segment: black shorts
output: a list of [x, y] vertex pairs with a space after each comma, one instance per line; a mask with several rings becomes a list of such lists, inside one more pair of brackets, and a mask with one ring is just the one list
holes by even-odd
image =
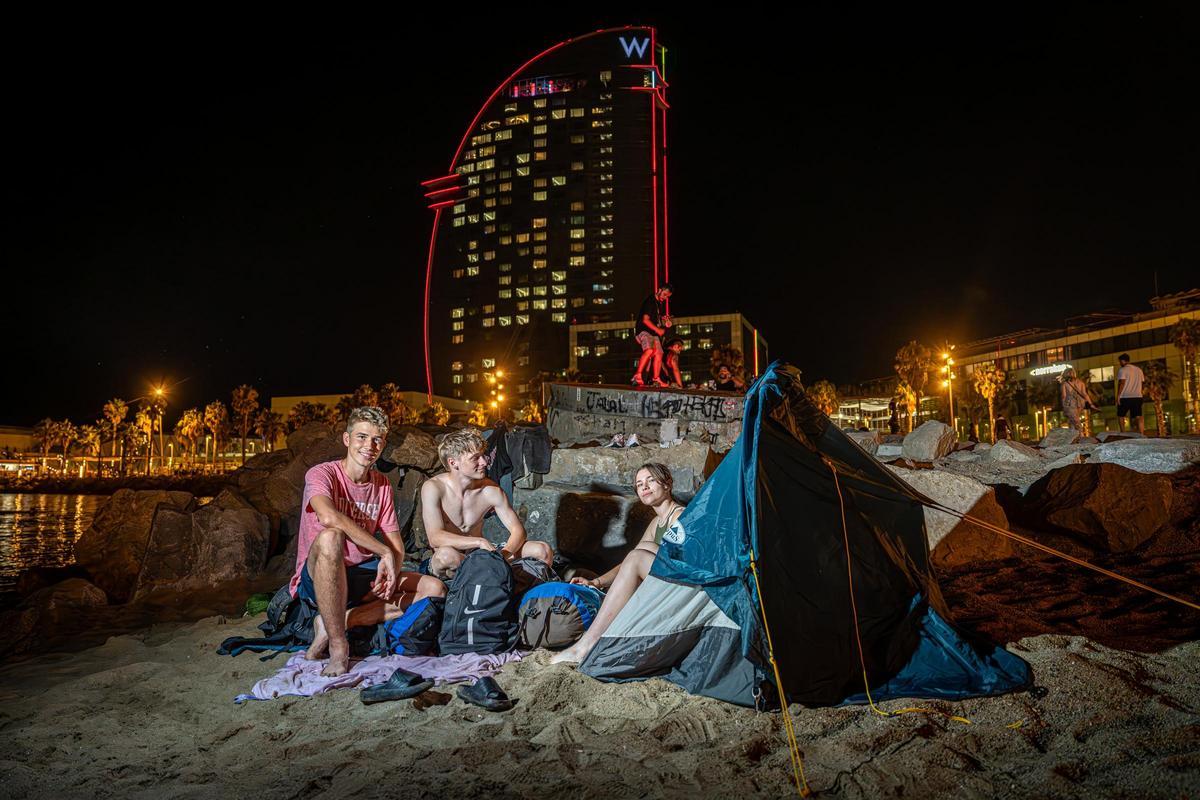
[[1119, 398], [1117, 413], [1118, 419], [1127, 415], [1133, 417], [1142, 417], [1143, 398], [1133, 397]]
[[[360, 564], [345, 567], [347, 587], [347, 596], [346, 607], [351, 608], [362, 604], [372, 598], [371, 594], [372, 586], [377, 576], [378, 558]], [[317, 604], [314, 586], [306, 563], [302, 570], [300, 583], [297, 590], [297, 597], [316, 609]]]

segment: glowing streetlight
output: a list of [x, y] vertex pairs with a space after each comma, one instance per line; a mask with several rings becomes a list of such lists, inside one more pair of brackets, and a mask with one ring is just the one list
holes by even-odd
[[165, 387], [160, 384], [152, 389], [156, 401], [155, 405], [158, 411], [158, 422], [160, 437], [160, 469], [162, 469], [165, 456], [163, 421], [165, 411], [166, 399], [165, 401], [166, 391]]
[[503, 370], [497, 370], [495, 374], [497, 378], [503, 378], [504, 374]]
[[957, 429], [954, 411], [952, 382], [955, 378], [953, 367], [955, 364], [950, 352], [954, 350], [954, 345], [948, 345], [940, 356], [944, 362], [941, 371], [945, 376], [943, 382], [943, 386], [947, 389], [948, 395], [949, 413], [951, 426], [954, 430], [957, 438]]
[[501, 402], [503, 402], [505, 398], [506, 397], [502, 394], [501, 394], [497, 396], [497, 400]]

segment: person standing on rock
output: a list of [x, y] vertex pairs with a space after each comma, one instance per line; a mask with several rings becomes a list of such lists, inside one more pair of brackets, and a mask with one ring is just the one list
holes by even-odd
[[633, 386], [644, 386], [643, 375], [648, 366], [652, 366], [652, 385], [664, 387], [668, 385], [659, 378], [664, 354], [662, 338], [673, 324], [666, 312], [666, 304], [673, 292], [671, 283], [663, 283], [654, 294], [646, 298], [641, 308], [635, 325], [636, 339], [642, 349], [642, 354], [638, 362], [632, 381]]
[[1074, 368], [1068, 368], [1060, 375], [1061, 387], [1061, 401], [1064, 414], [1068, 422], [1069, 427], [1086, 435], [1082, 417], [1088, 409], [1099, 410], [1091, 400], [1085, 384], [1076, 374]]
[[1118, 405], [1117, 409], [1118, 425], [1122, 431], [1126, 430], [1124, 419], [1127, 413], [1130, 417], [1130, 430], [1135, 426], [1138, 434], [1144, 434], [1144, 423], [1142, 411], [1144, 373], [1139, 367], [1130, 363], [1130, 357], [1126, 352], [1117, 357], [1120, 365], [1117, 376], [1118, 382], [1117, 393]]
[[421, 566], [421, 572], [449, 581], [468, 553], [476, 549], [495, 550], [495, 546], [482, 535], [484, 518], [493, 511], [510, 534], [500, 553], [510, 562], [517, 558], [533, 557], [552, 566], [553, 550], [545, 541], [527, 541], [523, 525], [498, 484], [487, 477], [486, 442], [474, 428], [464, 428], [445, 435], [438, 447], [439, 459], [447, 471], [426, 481], [421, 488], [422, 519], [429, 544], [435, 551]]
[[436, 579], [398, 571], [404, 559], [404, 546], [394, 508], [393, 492], [387, 479], [373, 468], [382, 451], [388, 430], [388, 418], [380, 408], [364, 407], [352, 410], [342, 437], [346, 450], [345, 458], [315, 465], [306, 472], [298, 539], [296, 569], [290, 585], [291, 593], [318, 610], [312, 643], [305, 657], [310, 660], [330, 659], [321, 675], [338, 677], [349, 670], [349, 645], [346, 632], [351, 627], [376, 624], [399, 616], [415, 600], [445, 594], [445, 586]]

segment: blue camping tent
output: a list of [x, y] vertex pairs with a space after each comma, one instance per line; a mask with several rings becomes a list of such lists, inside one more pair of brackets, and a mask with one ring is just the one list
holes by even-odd
[[806, 398], [796, 370], [777, 361], [751, 387], [746, 398], [742, 435], [666, 536], [649, 575], [579, 668], [602, 681], [664, 677], [692, 692], [751, 706], [773, 682], [761, 609], [765, 609], [786, 699], [814, 705], [865, 702], [864, 670], [874, 700], [904, 697], [955, 699], [1004, 693], [1028, 686], [1032, 677], [1027, 663], [994, 644], [974, 639], [951, 624], [929, 564], [924, 524], [923, 498], [842, 433]]

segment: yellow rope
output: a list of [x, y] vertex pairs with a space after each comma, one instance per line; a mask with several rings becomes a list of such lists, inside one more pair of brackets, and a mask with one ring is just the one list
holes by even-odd
[[789, 706], [774, 652], [757, 570], [755, 553], [751, 548], [750, 561], [767, 641], [769, 660], [773, 669], [776, 685], [779, 691], [783, 715], [785, 731], [788, 741], [793, 770], [793, 777], [800, 797], [808, 797], [811, 793], [804, 774], [803, 761], [796, 737]]

